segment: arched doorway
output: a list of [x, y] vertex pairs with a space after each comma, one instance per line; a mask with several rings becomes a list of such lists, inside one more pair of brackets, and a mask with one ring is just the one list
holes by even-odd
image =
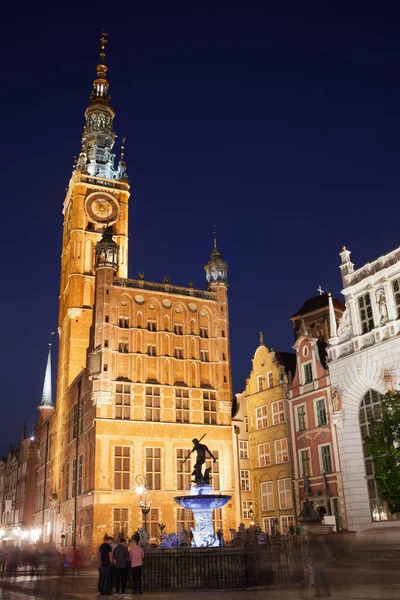
[[363, 449], [367, 484], [371, 511], [372, 521], [384, 521], [397, 519], [395, 516], [390, 514], [384, 501], [379, 498], [379, 490], [375, 478], [375, 471], [372, 459], [368, 454], [368, 450], [364, 440], [372, 433], [371, 426], [374, 420], [379, 420], [381, 415], [381, 405], [382, 395], [375, 390], [370, 389], [365, 394], [361, 402], [359, 410], [359, 419], [361, 431], [361, 435], [363, 442]]

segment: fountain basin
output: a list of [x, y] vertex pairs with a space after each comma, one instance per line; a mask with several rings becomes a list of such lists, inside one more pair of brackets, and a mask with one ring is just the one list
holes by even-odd
[[204, 495], [200, 495], [180, 496], [174, 497], [174, 501], [181, 506], [187, 509], [194, 511], [212, 510], [223, 507], [231, 498], [231, 496], [225, 495], [209, 494]]
[[212, 487], [208, 485], [206, 486], [192, 486], [190, 495], [174, 497], [174, 501], [181, 506], [186, 509], [192, 510], [196, 527], [192, 529], [194, 543], [196, 547], [213, 546], [218, 546], [220, 541], [213, 528], [213, 511], [224, 506], [231, 498], [232, 496], [212, 494]]

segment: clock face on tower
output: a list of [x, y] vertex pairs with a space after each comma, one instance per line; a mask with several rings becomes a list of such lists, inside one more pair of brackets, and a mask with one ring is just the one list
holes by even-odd
[[104, 192], [94, 192], [87, 197], [85, 203], [85, 209], [88, 219], [93, 222], [100, 223], [108, 222], [109, 226], [114, 223], [119, 219], [119, 207], [117, 202], [114, 197]]

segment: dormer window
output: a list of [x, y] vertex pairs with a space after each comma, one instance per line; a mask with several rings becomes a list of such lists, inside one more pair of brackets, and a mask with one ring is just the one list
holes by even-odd
[[310, 363], [306, 363], [303, 367], [304, 379], [304, 384], [307, 384], [312, 382], [313, 381], [313, 377], [312, 366], [311, 361]]

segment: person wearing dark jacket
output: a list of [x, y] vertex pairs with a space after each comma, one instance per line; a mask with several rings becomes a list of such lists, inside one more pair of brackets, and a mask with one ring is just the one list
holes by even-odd
[[129, 562], [129, 554], [125, 539], [120, 539], [117, 544], [113, 551], [113, 560], [115, 568], [115, 576], [116, 594], [120, 594], [120, 588], [123, 595], [126, 591], [127, 571], [126, 567]]

